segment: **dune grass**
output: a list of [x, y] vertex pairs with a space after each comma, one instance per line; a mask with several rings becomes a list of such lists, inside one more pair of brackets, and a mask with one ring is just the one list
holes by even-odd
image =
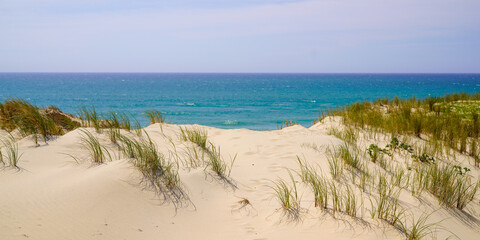
[[480, 181], [474, 181], [472, 177], [468, 175], [466, 170], [458, 170], [458, 166], [452, 166], [448, 164], [431, 164], [429, 165], [423, 164], [413, 168], [414, 172], [411, 182], [411, 191], [414, 196], [420, 196], [424, 190], [426, 190], [438, 199], [440, 204], [450, 208], [456, 208], [462, 210], [468, 203], [472, 201], [480, 186]]
[[184, 128], [180, 127], [180, 133], [179, 138], [184, 141], [189, 141], [199, 146], [202, 150], [207, 150], [207, 139], [208, 135], [206, 130], [205, 129], [197, 128]]
[[[220, 146], [216, 146], [212, 143], [208, 141], [208, 134], [205, 129], [197, 128], [184, 128], [180, 127], [180, 132], [178, 136], [180, 140], [192, 142], [201, 149], [208, 156], [205, 168], [210, 168], [214, 172], [221, 178], [227, 178], [230, 176], [232, 168], [237, 156], [237, 154], [232, 158], [230, 160], [230, 164], [227, 164], [221, 154]], [[199, 155], [196, 149], [193, 149], [189, 156], [191, 166], [195, 166], [200, 165], [192, 159], [191, 153], [198, 157]], [[203, 154], [202, 157], [203, 160]]]
[[400, 190], [387, 182], [386, 175], [380, 174], [378, 179], [377, 190], [377, 196], [370, 200], [371, 206], [370, 213], [372, 218], [376, 217], [380, 219], [384, 220], [393, 226], [398, 227], [406, 211], [400, 206], [398, 198], [399, 198]]
[[120, 128], [120, 122], [119, 117], [117, 113], [113, 111], [109, 111], [109, 112], [105, 117], [105, 124], [107, 128]]
[[341, 189], [337, 187], [337, 184], [333, 181], [331, 182], [329, 182], [329, 194], [331, 195], [332, 203], [332, 212], [334, 218], [337, 211], [341, 211], [342, 207], [342, 200], [341, 193]]
[[331, 175], [334, 180], [338, 180], [341, 176], [342, 175], [344, 166], [343, 167], [343, 162], [339, 161], [339, 158], [336, 153], [329, 150], [328, 152], [327, 150], [327, 161], [328, 159], [329, 170]]
[[427, 171], [425, 185], [427, 190], [435, 196], [436, 196], [440, 203], [441, 203], [448, 207], [462, 209], [471, 201], [472, 201], [478, 189], [480, 182], [472, 182], [472, 178], [465, 174], [461, 174], [453, 167], [449, 165], [441, 165], [435, 164], [423, 169]]
[[164, 118], [161, 112], [157, 110], [148, 110], [150, 111], [146, 111], [145, 114], [148, 118], [150, 120], [150, 124], [161, 123], [165, 122], [164, 121]]
[[93, 163], [96, 163], [100, 164], [106, 162], [107, 160], [111, 160], [111, 156], [109, 152], [99, 141], [93, 134], [86, 130], [81, 129], [81, 134], [82, 132], [81, 138], [82, 146], [88, 150], [89, 152], [90, 158]]
[[423, 239], [435, 233], [436, 232], [433, 228], [439, 223], [437, 222], [431, 223], [427, 223], [428, 219], [430, 218], [431, 214], [423, 214], [417, 219], [412, 221], [411, 225], [409, 227], [406, 222], [401, 224], [401, 225], [400, 229], [405, 233], [406, 237], [406, 239], [411, 240], [418, 240]]
[[345, 164], [353, 169], [358, 170], [360, 170], [360, 160], [358, 154], [358, 153], [355, 148], [351, 146], [346, 143], [344, 143], [335, 149], [335, 154], [343, 160]]
[[110, 141], [115, 144], [117, 144], [117, 139], [120, 133], [120, 124], [119, 119], [116, 112], [110, 111], [107, 115], [105, 120], [105, 124], [108, 129], [108, 133]]
[[281, 125], [276, 128], [278, 129], [282, 129], [288, 127], [295, 126], [293, 125], [298, 125], [300, 124], [295, 121], [291, 120], [286, 120], [284, 121], [280, 124]]
[[84, 126], [89, 127], [94, 127], [97, 132], [100, 132], [101, 128], [102, 128], [101, 123], [101, 119], [94, 106], [89, 107], [83, 106], [79, 108], [78, 112], [78, 116], [83, 122]]
[[[472, 94], [461, 93], [459, 94], [454, 93], [443, 97], [439, 97], [427, 98], [422, 100], [414, 97], [409, 99], [401, 99], [397, 98], [391, 99], [386, 98], [377, 100], [373, 102], [367, 101], [359, 102], [343, 107], [328, 111], [330, 115], [341, 116], [347, 127], [358, 127], [364, 129], [369, 128], [396, 136], [397, 135], [414, 135], [414, 136], [427, 139], [430, 143], [439, 142], [461, 153], [469, 154], [477, 160], [478, 153], [476, 145], [468, 147], [480, 136], [480, 123], [478, 111], [480, 108], [480, 93]], [[347, 137], [341, 135], [340, 139], [346, 139]]]
[[277, 199], [281, 205], [284, 211], [290, 214], [298, 214], [300, 207], [300, 199], [295, 181], [291, 172], [289, 171], [291, 181], [291, 185], [284, 181], [285, 180], [279, 179], [274, 182], [273, 190], [275, 191], [275, 195]]
[[348, 124], [344, 130], [340, 130], [336, 128], [332, 128], [329, 130], [329, 134], [332, 135], [333, 135], [342, 140], [346, 143], [351, 145], [355, 145], [357, 141], [359, 134], [358, 130], [356, 127], [350, 126], [348, 126]]
[[209, 158], [206, 165], [211, 168], [212, 171], [216, 173], [219, 177], [224, 178], [226, 178], [230, 176], [233, 166], [237, 156], [237, 153], [230, 161], [230, 165], [228, 165], [221, 155], [220, 146], [216, 147], [213, 143], [210, 143], [210, 147], [208, 153]]
[[[0, 127], [10, 132], [17, 128], [24, 136], [32, 134], [35, 144], [38, 144], [38, 140], [39, 134], [43, 139], [46, 144], [49, 138], [54, 135], [62, 135], [63, 133], [62, 127], [54, 121], [54, 119], [47, 114], [45, 109], [41, 109], [34, 105], [22, 99], [9, 99], [0, 104]], [[60, 121], [66, 121], [62, 118], [56, 117], [55, 120]]]
[[320, 175], [307, 163], [297, 156], [298, 161], [300, 169], [297, 173], [305, 184], [306, 182], [310, 187], [314, 194], [314, 199], [315, 207], [320, 207], [324, 209], [328, 208], [328, 182]]
[[125, 156], [134, 160], [134, 164], [154, 185], [157, 189], [161, 190], [165, 188], [170, 191], [174, 190], [179, 186], [180, 180], [177, 165], [169, 161], [166, 158], [162, 153], [158, 151], [157, 145], [153, 142], [148, 134], [144, 134], [147, 136], [139, 138], [139, 140], [122, 135], [119, 136], [120, 143], [120, 147]]
[[198, 148], [194, 146], [187, 146], [185, 151], [186, 159], [183, 160], [183, 165], [189, 168], [193, 168], [200, 167], [206, 162], [205, 159], [206, 152], [202, 150], [198, 150]]
[[140, 142], [134, 145], [136, 154], [135, 155], [136, 162], [135, 165], [147, 176], [151, 179], [156, 181], [160, 181], [169, 189], [171, 189], [178, 185], [179, 181], [179, 176], [174, 164], [168, 161], [163, 154], [158, 151], [155, 143], [147, 135], [147, 139]]
[[[4, 138], [0, 139], [2, 145], [0, 148], [0, 159], [3, 164], [4, 162], [4, 157], [6, 158], [5, 159], [8, 163], [10, 167], [18, 167], [17, 165], [22, 155], [23, 154], [19, 154], [18, 144], [15, 141], [14, 136], [10, 135], [6, 138]], [[2, 146], [3, 146], [5, 153], [5, 157], [1, 152]]]
[[132, 127], [131, 128], [131, 123], [130, 116], [126, 113], [119, 113], [119, 120], [120, 128], [124, 129], [128, 131], [131, 131]]
[[339, 182], [326, 180], [322, 175], [318, 174], [312, 166], [297, 156], [297, 160], [299, 165], [299, 171], [296, 172], [303, 182], [307, 184], [313, 192], [315, 207], [319, 207], [326, 210], [330, 205], [334, 218], [337, 211], [352, 217], [357, 217], [357, 213], [360, 208], [358, 202], [355, 190], [348, 184], [346, 184], [339, 186]]
[[142, 135], [143, 129], [139, 120], [133, 117], [133, 127], [137, 136], [141, 137]]

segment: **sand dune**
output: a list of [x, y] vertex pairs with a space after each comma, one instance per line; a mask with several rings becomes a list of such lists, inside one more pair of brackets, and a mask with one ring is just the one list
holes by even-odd
[[[228, 182], [219, 178], [212, 172], [204, 167], [186, 168], [181, 163], [179, 172], [181, 185], [188, 199], [177, 202], [163, 199], [155, 193], [129, 159], [125, 159], [108, 139], [107, 134], [97, 134], [112, 154], [112, 160], [102, 164], [93, 164], [88, 159], [88, 152], [80, 146], [80, 128], [36, 147], [28, 137], [18, 141], [21, 157], [17, 168], [5, 167], [0, 171], [0, 239], [405, 239], [403, 233], [381, 220], [371, 218], [367, 210], [359, 212], [356, 218], [340, 214], [332, 216], [331, 212], [315, 208], [311, 191], [297, 179], [301, 203], [300, 215], [296, 220], [286, 216], [272, 190], [273, 181], [279, 178], [289, 179], [288, 169], [298, 169], [297, 155], [319, 168], [325, 175], [329, 175], [326, 148], [342, 144], [341, 140], [327, 134], [332, 125], [339, 126], [338, 122], [328, 119], [307, 129], [298, 125], [274, 131], [253, 131], [244, 129], [226, 130], [200, 126], [187, 126], [207, 129], [209, 142], [221, 147], [222, 156], [229, 162], [237, 154]], [[462, 212], [443, 208], [434, 197], [424, 193], [421, 198], [413, 197], [403, 190], [400, 196], [401, 205], [418, 217], [422, 212], [433, 212], [430, 222], [442, 221], [436, 235], [440, 239], [450, 236], [456, 236], [461, 239], [480, 239], [480, 207], [478, 196]], [[188, 144], [178, 138], [179, 126], [171, 124], [154, 124], [144, 129], [169, 160], [185, 158]], [[371, 206], [366, 195], [358, 195], [367, 209]], [[78, 163], [67, 154], [74, 154], [83, 160]], [[471, 174], [478, 180], [479, 169], [472, 169]], [[95, 134], [94, 128], [87, 130]]]

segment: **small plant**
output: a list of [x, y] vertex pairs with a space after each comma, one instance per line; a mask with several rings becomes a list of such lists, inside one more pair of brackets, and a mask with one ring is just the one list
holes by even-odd
[[435, 159], [427, 154], [425, 153], [420, 154], [422, 155], [415, 155], [415, 154], [411, 156], [414, 159], [423, 163], [428, 163], [426, 164], [435, 163]]
[[284, 121], [283, 121], [279, 127], [278, 128], [278, 129], [282, 129], [288, 127], [296, 125], [298, 125], [298, 123], [292, 120], [286, 120]]
[[4, 165], [5, 163], [3, 159], [3, 153], [2, 155], [1, 145], [0, 147], [0, 163]]
[[229, 177], [234, 163], [236, 159], [237, 155], [231, 160], [230, 166], [227, 165], [221, 156], [220, 147], [218, 147], [218, 148], [211, 143], [210, 144], [210, 148], [208, 153], [209, 155], [209, 160], [207, 163], [207, 168], [209, 165], [211, 169], [220, 177], [224, 178]]
[[119, 119], [117, 113], [110, 111], [107, 115], [106, 120], [105, 118], [105, 123], [108, 128], [120, 128], [120, 124]]
[[182, 196], [177, 192], [180, 180], [177, 167], [174, 163], [168, 161], [162, 153], [158, 151], [156, 145], [146, 133], [146, 136], [138, 140], [121, 135], [119, 138], [121, 142], [120, 146], [124, 154], [134, 160], [134, 164], [155, 187], [163, 193], [165, 197], [172, 196], [178, 199]]
[[394, 186], [401, 187], [402, 185], [403, 176], [405, 175], [405, 171], [401, 166], [397, 165], [393, 170], [393, 173], [391, 178], [391, 182], [392, 182]]
[[328, 204], [328, 185], [327, 181], [322, 178], [314, 169], [305, 162], [303, 162], [297, 155], [297, 159], [299, 163], [300, 169], [299, 175], [303, 182], [308, 183], [311, 188], [314, 194], [315, 207], [320, 207], [326, 209]]
[[402, 223], [400, 227], [400, 228], [405, 234], [408, 240], [419, 240], [424, 238], [432, 234], [434, 234], [435, 230], [432, 230], [433, 227], [439, 223], [427, 223], [428, 220], [431, 215], [432, 214], [422, 214], [417, 220], [413, 220], [411, 225], [409, 228], [406, 223]]
[[411, 145], [406, 144], [402, 142], [401, 144], [400, 142], [399, 148], [400, 148], [407, 151], [411, 153], [412, 151], [413, 153], [413, 149]]
[[329, 194], [331, 195], [332, 201], [332, 212], [334, 218], [337, 211], [341, 211], [342, 207], [342, 198], [341, 191], [336, 185], [334, 181], [333, 181], [329, 183], [329, 190], [330, 188]]
[[347, 185], [345, 194], [343, 197], [343, 205], [345, 209], [345, 213], [350, 216], [352, 217], [356, 217], [357, 213], [357, 201], [355, 196], [355, 192], [353, 191], [349, 185]]
[[393, 186], [389, 184], [386, 180], [385, 176], [380, 175], [377, 189], [378, 197], [374, 198], [374, 201], [370, 200], [371, 202], [371, 214], [372, 218], [376, 217], [380, 219], [384, 220], [393, 226], [397, 226], [400, 222], [401, 218], [404, 216], [405, 210], [403, 210], [399, 204], [398, 198], [400, 193], [400, 191]]
[[125, 129], [125, 130], [130, 131], [131, 129], [131, 123], [130, 116], [128, 114], [124, 113], [120, 113], [119, 116], [119, 120], [120, 128]]
[[133, 122], [136, 135], [139, 137], [141, 137], [142, 133], [142, 127], [140, 122], [135, 118], [133, 118]]
[[466, 167], [462, 168], [462, 167], [458, 165], [454, 165], [453, 168], [458, 172], [456, 173], [460, 175], [464, 175], [466, 174], [470, 171], [471, 171], [470, 169]]
[[292, 184], [290, 187], [284, 180], [280, 179], [275, 182], [273, 187], [275, 194], [281, 205], [283, 210], [291, 214], [298, 214], [298, 213], [300, 209], [300, 198], [298, 195], [298, 193], [295, 181], [291, 172], [289, 172]]
[[208, 135], [206, 130], [198, 128], [191, 128], [193, 129], [184, 128], [180, 127], [180, 133], [179, 138], [184, 141], [189, 141], [196, 144], [197, 145], [203, 150], [207, 150], [207, 137]]
[[108, 150], [103, 146], [101, 144], [96, 137], [86, 130], [81, 130], [82, 132], [81, 140], [84, 147], [89, 150], [90, 156], [93, 163], [104, 163], [107, 159], [111, 160], [111, 156]]
[[184, 166], [192, 168], [194, 168], [202, 166], [205, 162], [205, 151], [197, 150], [198, 149], [194, 146], [187, 146], [186, 151], [186, 160], [183, 161]]
[[355, 169], [359, 170], [360, 168], [360, 160], [355, 150], [351, 150], [350, 146], [347, 144], [343, 144], [345, 145], [342, 145], [338, 148], [337, 153], [341, 159], [345, 162], [345, 164]]
[[[14, 137], [11, 134], [9, 137], [5, 139], [1, 139], [2, 144], [3, 146], [6, 150], [6, 159], [11, 167], [18, 167], [17, 165], [22, 155], [23, 154], [19, 154], [18, 149], [18, 145], [15, 141]], [[2, 155], [0, 158], [1, 162], [3, 162], [3, 156], [0, 150], [0, 155]], [[1, 146], [0, 149], [1, 151]]]
[[94, 127], [97, 132], [99, 132], [101, 128], [101, 121], [94, 106], [91, 106], [91, 108], [88, 108], [84, 106], [83, 106], [79, 108], [79, 115], [78, 113], [79, 118], [83, 120], [85, 125], [86, 124], [89, 127]]
[[412, 196], [415, 196], [419, 197], [427, 186], [427, 179], [428, 181], [427, 171], [425, 166], [420, 166], [416, 168], [408, 167], [408, 170], [411, 171], [413, 170], [414, 172], [412, 180], [410, 183], [411, 190], [412, 194]]
[[331, 175], [334, 180], [338, 180], [341, 175], [342, 175], [343, 171], [343, 166], [341, 162], [340, 163], [335, 153], [330, 153], [327, 158], [328, 160], [329, 168]]
[[392, 138], [390, 143], [386, 145], [386, 148], [390, 148], [388, 149], [395, 151], [399, 146], [399, 140], [395, 137]]
[[112, 111], [107, 115], [107, 119], [105, 121], [106, 126], [108, 129], [109, 138], [112, 143], [117, 144], [117, 139], [120, 134], [120, 129], [119, 131], [120, 125], [120, 124], [116, 113]]
[[426, 189], [436, 197], [439, 201], [439, 202], [448, 207], [453, 208], [463, 209], [468, 203], [472, 201], [478, 189], [480, 182], [472, 183], [472, 178], [465, 174], [459, 174], [458, 169], [448, 165], [438, 165], [434, 164], [420, 169], [426, 177], [424, 185]]
[[330, 129], [328, 134], [333, 135], [338, 138], [342, 140], [347, 143], [351, 144], [355, 144], [358, 138], [358, 129], [352, 126], [349, 126], [342, 131], [341, 131], [335, 128], [332, 128]]
[[150, 124], [161, 123], [165, 122], [164, 121], [164, 118], [160, 111], [156, 110], [149, 110], [151, 111], [146, 111], [145, 113], [150, 121]]
[[375, 163], [377, 162], [380, 153], [386, 153], [386, 150], [378, 147], [377, 145], [373, 144], [371, 144], [367, 150], [367, 154], [368, 153], [370, 157], [372, 162]]

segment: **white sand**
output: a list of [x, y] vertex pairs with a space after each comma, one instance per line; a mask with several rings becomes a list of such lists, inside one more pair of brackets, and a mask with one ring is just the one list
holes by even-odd
[[[271, 187], [277, 178], [290, 179], [286, 168], [298, 169], [297, 155], [314, 164], [318, 164], [325, 175], [329, 175], [325, 148], [342, 142], [334, 137], [326, 134], [330, 125], [335, 123], [330, 122], [316, 125], [308, 129], [300, 126], [295, 126], [275, 131], [225, 130], [207, 127], [210, 141], [221, 148], [222, 155], [228, 160], [238, 153], [231, 175], [236, 188], [218, 179], [210, 170], [180, 168], [180, 182], [191, 200], [176, 207], [170, 202], [162, 202], [147, 185], [142, 183], [142, 176], [129, 159], [118, 159], [118, 153], [109, 142], [106, 134], [101, 135], [102, 142], [111, 147], [114, 160], [97, 166], [87, 161], [77, 164], [67, 153], [86, 157], [87, 151], [80, 146], [78, 129], [38, 147], [28, 138], [19, 140], [20, 151], [23, 155], [18, 165], [20, 169], [6, 167], [0, 170], [0, 239], [209, 239], [405, 239], [404, 234], [379, 219], [371, 219], [369, 212], [363, 213], [362, 220], [339, 214], [335, 218], [329, 213], [314, 207], [309, 188], [298, 182], [299, 191], [302, 196], [302, 212], [298, 220], [290, 220], [284, 215]], [[406, 193], [401, 194], [401, 204], [417, 216], [423, 212], [436, 210], [429, 221], [443, 221], [439, 224], [451, 232], [440, 230], [437, 237], [443, 238], [453, 234], [462, 239], [480, 239], [480, 209], [478, 197], [465, 208], [466, 213], [441, 207], [436, 199], [425, 192], [421, 201]], [[159, 123], [145, 129], [166, 156], [173, 159], [173, 148], [168, 137], [176, 144], [178, 156], [183, 156], [187, 143], [180, 141], [177, 136], [179, 129], [177, 125], [162, 124], [163, 134]], [[243, 206], [240, 202], [244, 198], [248, 199], [250, 205]], [[364, 197], [364, 205], [370, 207], [368, 198]], [[472, 169], [472, 174], [478, 178], [478, 170]]]

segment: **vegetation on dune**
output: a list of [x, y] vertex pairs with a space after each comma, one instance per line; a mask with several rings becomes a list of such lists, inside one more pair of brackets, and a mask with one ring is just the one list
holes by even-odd
[[295, 126], [293, 125], [298, 125], [300, 124], [295, 121], [291, 120], [285, 120], [280, 124], [281, 125], [276, 128], [281, 129], [288, 127]]
[[412, 223], [408, 226], [407, 227], [407, 223], [401, 223], [400, 229], [405, 233], [406, 237], [406, 239], [411, 240], [417, 240], [425, 238], [430, 235], [434, 235], [435, 231], [434, 227], [438, 224], [438, 222], [430, 223], [427, 222], [432, 214], [422, 214], [417, 220], [413, 219]]
[[189, 141], [199, 146], [202, 150], [207, 150], [207, 131], [204, 129], [198, 128], [194, 128], [188, 129], [190, 128], [184, 128], [180, 127], [180, 133], [179, 138], [184, 141]]
[[[340, 116], [342, 120], [341, 125], [330, 129], [328, 133], [339, 138], [344, 143], [333, 147], [327, 148], [326, 152], [331, 178], [323, 176], [304, 160], [297, 157], [299, 168], [297, 175], [313, 194], [314, 205], [334, 215], [340, 213], [354, 217], [358, 217], [357, 209], [361, 211], [361, 218], [365, 211], [370, 212], [370, 217], [383, 220], [405, 234], [407, 239], [422, 239], [435, 236], [438, 222], [431, 222], [430, 217], [433, 213], [424, 212], [419, 218], [407, 217], [417, 215], [409, 211], [410, 205], [400, 199], [401, 193], [409, 192], [418, 199], [427, 194], [436, 198], [440, 206], [452, 209], [458, 209], [460, 213], [475, 199], [480, 185], [480, 181], [470, 174], [470, 168], [460, 165], [469, 163], [479, 167], [479, 130], [480, 122], [479, 118], [480, 94], [455, 94], [421, 100], [414, 98], [403, 100], [398, 98], [392, 99], [380, 99], [373, 102], [367, 101], [323, 112], [320, 117]], [[356, 197], [360, 194], [366, 194], [371, 206], [365, 206], [363, 202], [359, 203]], [[279, 194], [276, 190], [276, 195], [283, 206], [286, 194]], [[387, 144], [379, 147], [378, 140], [384, 141], [388, 139]], [[461, 162], [454, 160], [460, 156], [467, 161]]]
[[74, 116], [67, 113], [64, 113], [54, 106], [49, 106], [45, 111], [46, 115], [51, 118], [56, 125], [62, 127], [65, 131], [66, 132], [73, 130], [81, 126], [80, 122], [73, 120]]
[[158, 123], [162, 123], [164, 122], [164, 118], [161, 112], [157, 110], [148, 110], [150, 111], [146, 111], [145, 113], [150, 121], [150, 124]]
[[144, 176], [160, 194], [162, 194], [165, 199], [171, 199], [177, 201], [186, 196], [184, 196], [180, 188], [180, 178], [178, 172], [178, 164], [169, 161], [158, 149], [157, 145], [153, 142], [148, 134], [145, 134], [137, 139], [123, 135], [119, 135], [118, 138], [120, 149], [126, 157], [134, 160], [134, 165], [142, 172]]
[[[229, 177], [234, 163], [236, 159], [237, 155], [234, 156], [230, 161], [230, 165], [228, 165], [222, 156], [220, 150], [220, 146], [216, 146], [212, 143], [208, 141], [208, 135], [206, 129], [196, 128], [184, 128], [180, 127], [179, 139], [184, 141], [188, 141], [193, 143], [200, 148], [203, 152], [207, 154], [208, 158], [204, 164], [208, 167], [220, 177], [225, 178]], [[192, 166], [198, 165], [191, 160], [190, 161]], [[197, 151], [193, 148], [193, 154], [198, 155]]]
[[98, 133], [99, 131], [100, 133], [101, 125], [101, 120], [94, 106], [89, 107], [83, 106], [79, 108], [78, 112], [78, 116], [83, 122], [84, 126], [90, 127], [94, 127]]
[[86, 130], [81, 129], [82, 134], [81, 139], [83, 147], [84, 147], [89, 150], [90, 157], [93, 163], [103, 163], [107, 161], [105, 160], [111, 160], [111, 156], [109, 152], [99, 141], [97, 137], [96, 137], [91, 133]]
[[480, 134], [480, 93], [470, 95], [465, 93], [458, 94], [454, 93], [443, 97], [430, 97], [422, 100], [414, 97], [409, 99], [402, 99], [396, 98], [392, 99], [384, 98], [371, 102], [369, 101], [359, 102], [343, 107], [329, 110], [321, 117], [330, 116], [341, 116], [345, 125], [350, 128], [355, 127], [362, 129], [369, 129], [390, 134], [393, 136], [402, 135], [412, 135], [426, 140], [434, 146], [440, 152], [448, 148], [473, 157], [476, 167], [480, 166], [480, 144], [479, 140]]
[[[23, 154], [19, 154], [18, 145], [15, 141], [14, 137], [10, 135], [8, 137], [2, 138], [0, 140], [0, 162], [4, 164], [6, 160], [10, 167], [17, 167], [17, 165], [22, 155]], [[2, 147], [4, 151], [2, 152]]]
[[207, 167], [209, 166], [218, 176], [222, 178], [226, 178], [230, 176], [233, 165], [236, 159], [237, 155], [236, 155], [231, 159], [230, 164], [231, 165], [228, 165], [221, 155], [220, 146], [216, 147], [214, 144], [210, 143], [210, 147], [208, 150], [209, 159], [207, 163]]
[[24, 135], [32, 135], [36, 144], [38, 144], [38, 137], [41, 136], [46, 144], [49, 138], [54, 135], [61, 135], [64, 133], [64, 129], [68, 131], [79, 126], [67, 116], [59, 111], [54, 106], [46, 109], [42, 109], [22, 99], [9, 99], [0, 104], [0, 127], [10, 132], [17, 129]]
[[463, 209], [468, 203], [472, 201], [479, 188], [480, 182], [474, 182], [470, 176], [463, 173], [465, 172], [457, 168], [447, 164], [439, 165], [441, 164], [433, 164], [429, 165], [418, 166], [415, 170], [415, 175], [412, 187], [414, 189], [425, 189], [437, 198], [441, 204], [451, 208]]
[[275, 182], [273, 187], [272, 187], [275, 192], [275, 196], [276, 196], [281, 205], [283, 210], [291, 216], [295, 217], [298, 215], [300, 208], [300, 198], [298, 194], [297, 186], [295, 182], [294, 178], [291, 172], [289, 172], [292, 184], [288, 184], [285, 180], [279, 179]]

